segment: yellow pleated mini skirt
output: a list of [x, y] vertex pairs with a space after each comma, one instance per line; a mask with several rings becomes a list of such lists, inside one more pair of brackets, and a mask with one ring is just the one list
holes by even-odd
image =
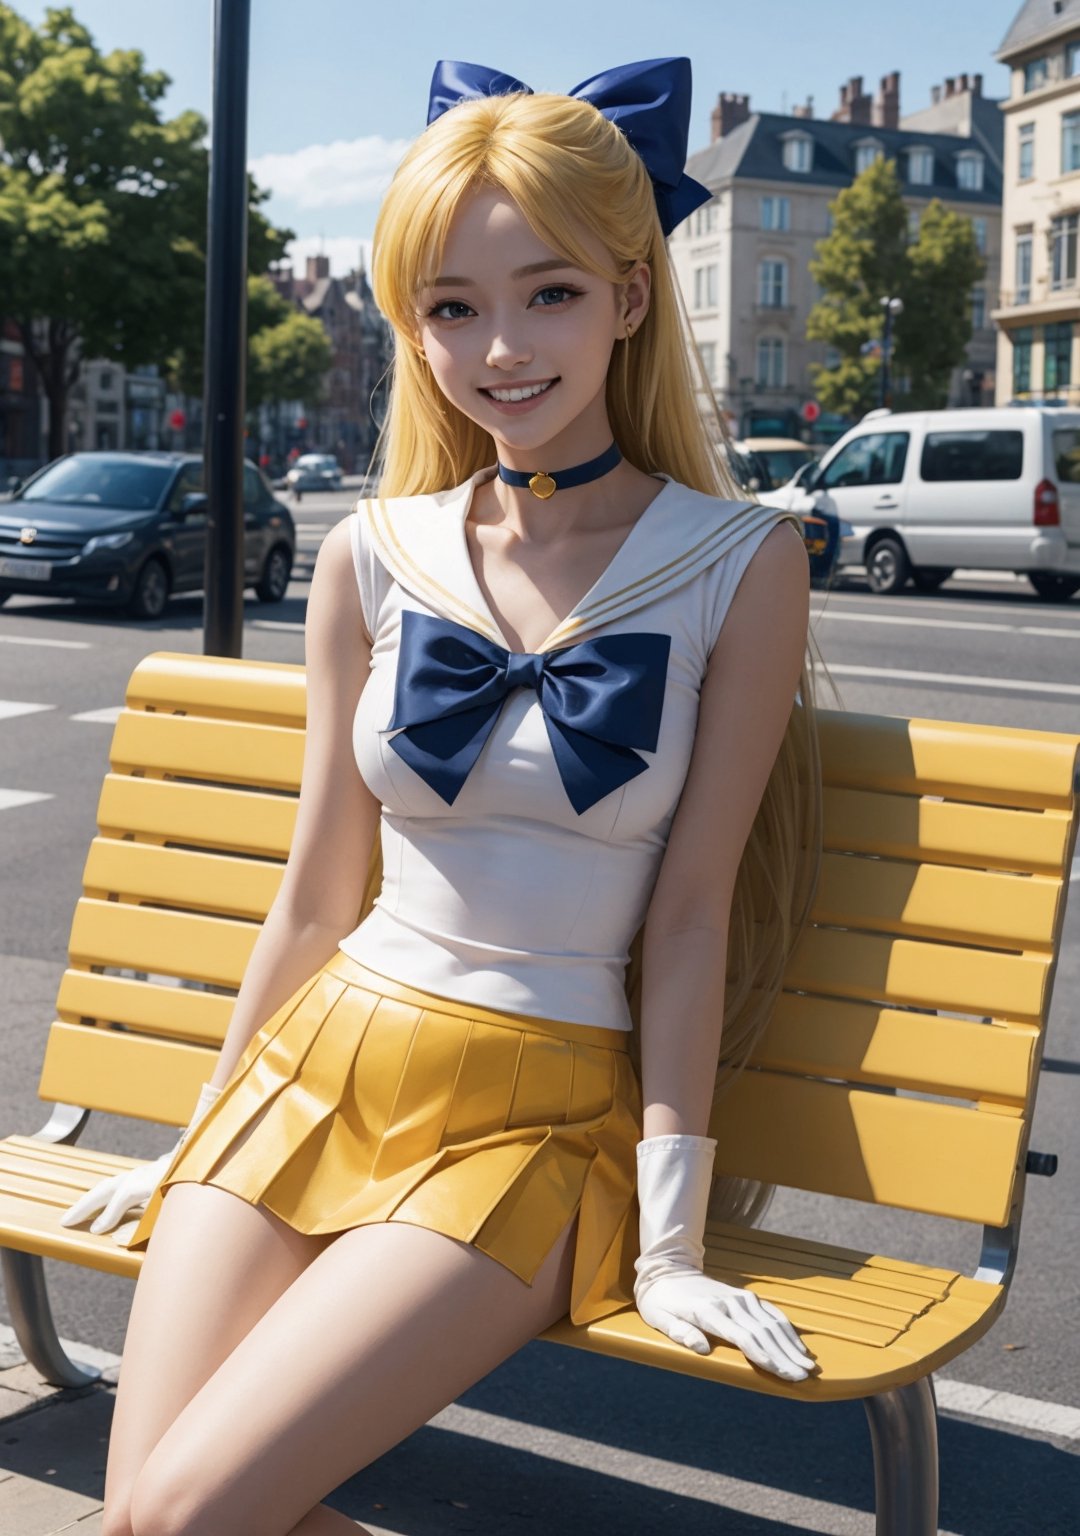
[[166, 1190], [179, 1182], [211, 1183], [265, 1208], [306, 1234], [328, 1234], [387, 1219], [422, 1225], [476, 1246], [530, 1284], [563, 1228], [578, 1213], [569, 1316], [575, 1325], [592, 1321], [633, 1303], [634, 1259], [637, 1254], [636, 1145], [642, 1136], [642, 1098], [626, 1032], [486, 1009], [433, 995], [379, 975], [339, 951], [253, 1035], [220, 1096], [171, 1161], [126, 1246], [138, 1250], [148, 1242]]

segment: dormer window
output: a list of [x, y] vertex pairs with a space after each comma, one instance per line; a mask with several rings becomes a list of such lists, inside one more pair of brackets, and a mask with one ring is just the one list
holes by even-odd
[[983, 190], [984, 157], [979, 151], [961, 151], [957, 156], [957, 184], [960, 188], [979, 191]]
[[807, 173], [811, 170], [813, 141], [811, 135], [798, 131], [794, 131], [783, 136], [783, 163], [786, 169], [800, 173]]
[[908, 151], [908, 179], [911, 184], [928, 185], [932, 183], [934, 171], [934, 162], [933, 151], [927, 147], [919, 146]]
[[878, 159], [882, 157], [883, 151], [881, 142], [876, 139], [864, 139], [855, 144], [855, 168], [856, 174], [860, 174], [867, 169]]

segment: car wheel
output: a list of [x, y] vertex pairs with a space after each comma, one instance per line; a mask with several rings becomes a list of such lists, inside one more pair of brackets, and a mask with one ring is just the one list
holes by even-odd
[[136, 578], [135, 585], [127, 606], [131, 616], [141, 620], [151, 620], [159, 618], [164, 610], [169, 596], [170, 584], [168, 572], [162, 561], [151, 557], [141, 568]]
[[873, 592], [883, 595], [892, 595], [904, 589], [911, 574], [910, 562], [903, 544], [895, 535], [884, 535], [875, 541], [866, 558], [865, 563], [868, 583]]
[[1055, 601], [1067, 601], [1080, 589], [1080, 576], [1062, 575], [1050, 572], [1028, 572], [1028, 579], [1038, 595], [1043, 598]]
[[265, 602], [280, 602], [284, 597], [290, 580], [292, 559], [288, 546], [276, 545], [271, 550], [267, 558], [261, 578], [256, 584], [254, 589], [259, 599]]
[[930, 592], [938, 590], [953, 574], [952, 569], [922, 567], [924, 568], [913, 569], [911, 574], [913, 583], [919, 591]]

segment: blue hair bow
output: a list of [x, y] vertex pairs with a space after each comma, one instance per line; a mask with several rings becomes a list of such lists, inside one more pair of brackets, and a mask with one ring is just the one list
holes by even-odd
[[[625, 133], [635, 151], [641, 156], [652, 180], [659, 219], [665, 236], [713, 195], [707, 188], [685, 174], [691, 98], [691, 65], [687, 56], [642, 61], [606, 70], [574, 86], [568, 95], [589, 102]], [[514, 92], [533, 94], [531, 87], [513, 77], [481, 65], [441, 59], [435, 66], [429, 96], [428, 125], [459, 101]]]

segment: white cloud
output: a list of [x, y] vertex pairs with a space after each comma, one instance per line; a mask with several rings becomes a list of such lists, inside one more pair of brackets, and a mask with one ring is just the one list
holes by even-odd
[[288, 153], [262, 155], [252, 160], [249, 167], [259, 186], [302, 209], [318, 209], [371, 201], [380, 197], [385, 190], [398, 163], [412, 141], [405, 139], [387, 139], [378, 134], [349, 141], [340, 140], [327, 144], [316, 144]]
[[314, 235], [298, 237], [286, 247], [286, 260], [290, 261], [297, 276], [305, 276], [306, 259], [309, 255], [324, 254], [329, 257], [331, 275], [341, 277], [356, 269], [361, 247], [363, 251], [365, 268], [370, 274], [371, 250], [370, 237], [352, 236], [325, 237]]

